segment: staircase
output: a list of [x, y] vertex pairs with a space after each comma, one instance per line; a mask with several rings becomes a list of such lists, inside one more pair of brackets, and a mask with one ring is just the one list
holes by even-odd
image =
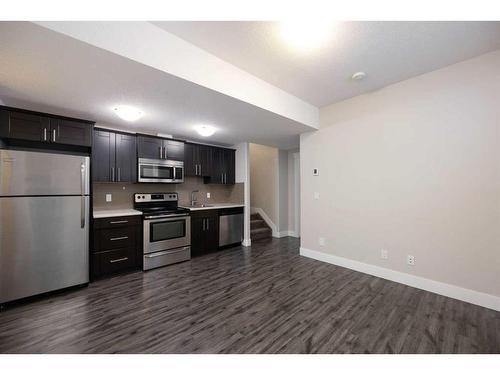
[[272, 231], [271, 229], [258, 213], [253, 213], [255, 214], [251, 214], [251, 238], [252, 242], [257, 240], [266, 239], [272, 239]]

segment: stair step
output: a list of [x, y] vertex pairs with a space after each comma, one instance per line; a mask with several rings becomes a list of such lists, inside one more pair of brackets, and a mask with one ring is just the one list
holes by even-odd
[[261, 214], [256, 213], [252, 213], [254, 214], [251, 214], [250, 218], [252, 219], [250, 220], [260, 220], [262, 219], [260, 215]]
[[264, 220], [260, 219], [254, 219], [256, 220], [251, 220], [251, 229], [265, 228], [269, 228], [267, 224]]
[[272, 230], [269, 227], [265, 228], [251, 229], [251, 238], [252, 240], [256, 240], [266, 238], [271, 238], [272, 236]]

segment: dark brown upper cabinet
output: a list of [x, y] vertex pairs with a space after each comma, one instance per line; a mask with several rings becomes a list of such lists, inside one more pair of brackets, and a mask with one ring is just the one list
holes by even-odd
[[137, 177], [136, 137], [135, 135], [116, 132], [103, 129], [94, 129], [94, 140], [92, 156], [92, 174], [94, 182], [136, 182]]
[[50, 121], [51, 125], [50, 132], [52, 142], [63, 144], [84, 146], [91, 147], [91, 129], [88, 124], [70, 120], [62, 119], [51, 119]]
[[138, 158], [159, 159], [167, 159], [171, 160], [184, 161], [184, 144], [183, 142], [148, 136], [138, 136]]
[[235, 150], [222, 148], [218, 148], [214, 147], [212, 150], [213, 157], [212, 168], [212, 172], [210, 176], [210, 183], [219, 184], [235, 184]]
[[65, 145], [69, 145], [91, 147], [91, 139], [93, 123], [79, 120], [55, 117], [34, 112], [24, 111], [18, 111], [10, 109], [0, 109], [0, 136], [6, 138], [20, 140], [32, 141]]
[[185, 164], [184, 162], [185, 174], [186, 176], [190, 176], [207, 177], [211, 175], [212, 171], [212, 147], [203, 145], [187, 143], [185, 145]]

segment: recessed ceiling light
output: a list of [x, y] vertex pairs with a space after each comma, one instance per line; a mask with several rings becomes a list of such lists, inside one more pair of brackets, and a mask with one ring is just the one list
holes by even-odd
[[282, 21], [280, 25], [281, 36], [288, 44], [297, 49], [305, 51], [315, 49], [325, 44], [332, 35], [335, 24], [335, 22], [318, 19], [312, 19], [308, 20], [290, 20]]
[[115, 107], [114, 106], [114, 110], [117, 115], [124, 120], [132, 122], [137, 120], [143, 116], [143, 112], [137, 108], [136, 108], [132, 106], [124, 105], [120, 105]]
[[366, 76], [366, 73], [361, 71], [354, 73], [351, 77], [352, 80], [357, 81], [363, 80]]
[[206, 137], [212, 136], [216, 131], [216, 128], [212, 126], [208, 125], [198, 125], [200, 126], [196, 126], [195, 129], [198, 133], [200, 135]]

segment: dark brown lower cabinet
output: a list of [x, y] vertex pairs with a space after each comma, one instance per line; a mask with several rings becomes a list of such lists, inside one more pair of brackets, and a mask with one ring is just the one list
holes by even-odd
[[115, 274], [142, 269], [142, 222], [140, 216], [124, 216], [117, 217], [94, 219], [93, 224], [93, 246], [91, 252], [91, 275], [93, 280], [111, 276]]
[[202, 255], [218, 249], [219, 225], [218, 226], [219, 221], [218, 210], [214, 209], [210, 209], [206, 210], [191, 211], [191, 252], [192, 256]]

